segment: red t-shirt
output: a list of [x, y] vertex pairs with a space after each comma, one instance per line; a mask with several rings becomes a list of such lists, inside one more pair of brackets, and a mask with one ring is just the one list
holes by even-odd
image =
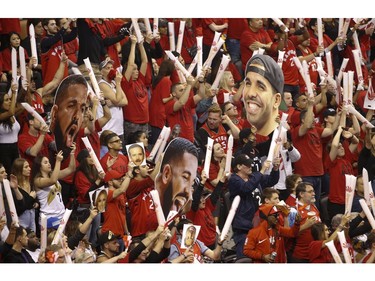
[[[202, 20], [202, 24], [203, 40], [203, 44], [206, 45], [211, 46], [215, 35], [215, 32], [210, 29], [209, 25], [213, 23], [217, 25], [222, 25], [228, 22], [228, 19], [224, 18], [205, 18], [203, 19]], [[221, 34], [226, 34], [227, 30], [228, 29], [225, 29], [219, 32], [223, 33]]]
[[[100, 138], [98, 132], [102, 131], [102, 128], [101, 128], [99, 123], [98, 120], [95, 120], [94, 124], [95, 128], [95, 131], [87, 136], [88, 139], [98, 159], [100, 159]], [[81, 138], [78, 140], [80, 147], [85, 148], [86, 148]]]
[[144, 124], [149, 122], [149, 107], [148, 94], [147, 90], [145, 86], [145, 77], [140, 72], [137, 80], [132, 80], [131, 77], [129, 82], [124, 76], [121, 82], [121, 86], [128, 100], [128, 105], [123, 107], [123, 112], [124, 120], [133, 123], [140, 124]]
[[[18, 138], [18, 148], [19, 146], [20, 156], [25, 159], [26, 159], [30, 166], [31, 168], [33, 165], [33, 161], [35, 157], [26, 154], [26, 151], [30, 148], [36, 143], [39, 138], [39, 133], [37, 137], [36, 137], [29, 134], [28, 130], [20, 134]], [[41, 149], [39, 153], [38, 154], [45, 157], [49, 158], [49, 151], [48, 147], [50, 143], [54, 140], [52, 136], [48, 134], [46, 134], [44, 138], [43, 144]]]
[[328, 197], [330, 202], [338, 204], [345, 204], [346, 190], [346, 178], [344, 174], [353, 175], [353, 170], [350, 159], [350, 155], [346, 156], [345, 154], [345, 158], [338, 157], [332, 162], [330, 157], [327, 157], [327, 165], [328, 171], [330, 175], [330, 189]]
[[114, 198], [113, 197], [114, 190], [109, 190], [108, 193], [106, 210], [103, 214], [104, 220], [101, 231], [103, 233], [110, 230], [116, 235], [124, 235], [125, 231], [126, 217], [126, 198], [124, 194], [120, 194], [118, 197]]
[[328, 248], [329, 247], [326, 247], [322, 248], [323, 241], [321, 240], [315, 240], [317, 241], [312, 241], [309, 246], [309, 261], [312, 263], [331, 263], [333, 262], [333, 258]]
[[257, 41], [262, 43], [265, 44], [272, 42], [272, 41], [268, 33], [263, 29], [262, 29], [257, 32], [253, 32], [249, 27], [242, 33], [240, 41], [240, 46], [242, 65], [243, 70], [245, 70], [248, 60], [252, 57], [253, 51], [249, 49], [249, 46], [253, 43]]
[[[117, 159], [113, 165], [111, 166], [111, 170], [115, 170], [124, 175], [127, 171], [128, 160], [127, 157], [122, 154], [118, 154]], [[108, 159], [113, 159], [113, 157], [107, 152], [100, 160], [100, 162], [103, 168], [104, 172], [107, 172], [108, 170], [107, 163]], [[104, 179], [104, 181], [108, 181], [108, 177], [111, 176], [107, 174]]]
[[[319, 74], [317, 70], [317, 64], [315, 59], [314, 59], [309, 62], [307, 62], [309, 68], [308, 68], [310, 79], [311, 82], [315, 84], [315, 86], [318, 86], [318, 78]], [[300, 92], [304, 92], [306, 88], [306, 85], [302, 76], [298, 70], [299, 80]], [[309, 48], [307, 46], [306, 50], [303, 50], [299, 45], [298, 48], [300, 51], [302, 56], [307, 56], [313, 53], [313, 51]]]
[[245, 18], [228, 18], [228, 22], [227, 37], [229, 39], [233, 39], [240, 40], [242, 32], [248, 27], [247, 19]]
[[192, 142], [194, 142], [194, 130], [192, 114], [191, 109], [196, 107], [191, 91], [188, 101], [179, 111], [174, 112], [173, 107], [177, 100], [171, 100], [165, 104], [165, 110], [167, 118], [167, 121], [171, 129], [177, 124], [180, 124], [181, 128], [181, 131], [179, 136], [187, 139]]
[[82, 204], [86, 204], [90, 203], [90, 199], [87, 197], [86, 196], [87, 191], [89, 190], [92, 185], [92, 184], [84, 174], [82, 171], [77, 171], [75, 175], [74, 181], [74, 185], [76, 186], [77, 195], [77, 199], [78, 203]]
[[200, 225], [201, 227], [199, 234], [197, 238], [201, 241], [206, 245], [211, 245], [215, 243], [216, 239], [216, 227], [215, 220], [212, 213], [215, 209], [215, 207], [212, 203], [210, 199], [208, 199], [205, 204], [205, 208], [202, 209], [200, 208], [195, 212], [191, 210], [187, 213], [187, 217], [192, 221], [194, 225]]
[[164, 76], [159, 82], [156, 87], [152, 89], [152, 93], [150, 101], [149, 110], [149, 114], [150, 118], [149, 123], [151, 126], [160, 128], [161, 129], [165, 126], [166, 120], [165, 105], [162, 100], [169, 97], [171, 92], [172, 81], [171, 81], [169, 76]]
[[307, 131], [305, 135], [301, 136], [298, 136], [298, 132], [301, 125], [300, 125], [291, 130], [293, 144], [298, 150], [300, 152], [301, 156], [300, 160], [294, 163], [294, 173], [299, 174], [302, 176], [320, 176], [324, 174], [322, 157], [323, 153], [323, 149], [321, 141], [321, 135], [324, 129], [321, 127], [315, 126]]
[[[2, 56], [2, 70], [3, 72], [7, 72], [11, 71], [12, 67], [11, 62], [11, 50], [10, 48], [6, 48], [1, 52]], [[20, 67], [19, 56], [19, 49], [16, 49], [17, 53], [17, 63], [18, 67]], [[29, 61], [29, 57], [26, 49], [24, 49], [25, 59], [25, 61]]]

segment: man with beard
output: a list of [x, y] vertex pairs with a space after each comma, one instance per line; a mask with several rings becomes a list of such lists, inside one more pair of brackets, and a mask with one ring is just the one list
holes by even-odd
[[[46, 35], [41, 41], [41, 59], [42, 71], [43, 85], [45, 85], [52, 80], [59, 66], [61, 53], [63, 52], [63, 44], [67, 43], [77, 38], [77, 30], [75, 21], [72, 23], [73, 27], [70, 31], [70, 26], [72, 21], [71, 19], [67, 20], [59, 30], [55, 19], [47, 18], [42, 21], [43, 27], [46, 31]], [[64, 73], [64, 77], [68, 77], [68, 65], [65, 65]]]
[[[83, 129], [81, 129], [82, 124], [86, 107], [87, 97], [87, 83], [85, 79], [82, 75], [70, 75], [61, 82], [56, 92], [54, 104], [51, 111], [51, 119], [50, 130], [54, 133], [57, 149], [57, 151], [63, 150], [63, 155], [69, 155], [71, 151], [71, 147], [74, 141], [75, 142], [77, 137], [83, 137]], [[61, 180], [63, 201], [65, 205], [68, 203], [69, 198], [73, 198], [72, 194], [73, 188], [73, 173], [71, 175]], [[62, 162], [61, 169], [63, 169], [69, 165], [69, 157]], [[75, 152], [77, 157], [77, 155], [81, 149], [78, 146]]]
[[272, 133], [279, 124], [277, 120], [279, 113], [279, 106], [281, 102], [281, 94], [283, 93], [284, 81], [284, 76], [282, 71], [274, 59], [266, 55], [254, 55], [247, 63], [245, 73], [245, 77], [244, 82], [239, 89], [242, 93], [243, 99], [245, 106], [247, 121], [257, 129], [257, 136], [256, 140], [260, 158], [267, 156], [272, 138]]
[[123, 147], [121, 138], [117, 134], [112, 132], [105, 137], [104, 141], [109, 151], [99, 160], [106, 174], [103, 181], [107, 182], [111, 176], [109, 172], [114, 171], [118, 172], [120, 176], [124, 176], [128, 169], [128, 162], [129, 162], [128, 158], [121, 153]]
[[40, 254], [41, 250], [40, 249], [40, 241], [35, 232], [32, 230], [28, 228], [26, 229], [28, 240], [28, 244], [27, 242], [26, 250], [31, 257], [34, 261], [36, 263], [38, 263], [38, 261]]
[[196, 146], [188, 140], [183, 138], [177, 137], [170, 142], [164, 153], [161, 165], [160, 170], [155, 180], [155, 188], [159, 194], [160, 200], [165, 218], [167, 218], [170, 211], [175, 211], [185, 213], [190, 210], [192, 198], [192, 186], [196, 177], [198, 165], [198, 152]]

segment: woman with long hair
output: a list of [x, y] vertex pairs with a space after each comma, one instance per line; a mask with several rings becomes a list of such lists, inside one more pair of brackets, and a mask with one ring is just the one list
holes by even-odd
[[152, 94], [149, 107], [150, 117], [149, 123], [151, 128], [151, 136], [150, 143], [154, 145], [163, 127], [166, 123], [165, 103], [171, 100], [171, 87], [172, 85], [171, 76], [175, 68], [173, 61], [166, 59], [161, 63], [158, 74], [155, 78], [152, 84]]
[[333, 263], [334, 261], [331, 254], [328, 249], [326, 244], [331, 241], [336, 239], [338, 235], [338, 232], [343, 230], [346, 226], [350, 219], [350, 215], [346, 215], [342, 216], [340, 225], [336, 229], [331, 235], [328, 226], [321, 222], [316, 223], [311, 226], [311, 234], [314, 240], [310, 243], [309, 250], [309, 259], [310, 263]]
[[[232, 72], [228, 70], [225, 70], [219, 82], [219, 90], [217, 96], [217, 100], [219, 104], [220, 105], [224, 104], [225, 101], [229, 101], [235, 105], [238, 109], [240, 115], [241, 117], [243, 106], [241, 99], [241, 94], [235, 86], [235, 80], [234, 80]], [[228, 98], [225, 98], [226, 95], [228, 95]]]
[[13, 84], [11, 87], [11, 96], [6, 93], [0, 94], [0, 154], [2, 158], [2, 162], [8, 174], [10, 173], [11, 167], [14, 160], [19, 157], [18, 146], [18, 136], [20, 129], [20, 125], [15, 116], [16, 106], [17, 85]]
[[47, 218], [47, 225], [49, 220], [61, 220], [65, 212], [65, 208], [62, 197], [61, 190], [61, 185], [58, 179], [62, 179], [74, 172], [76, 167], [74, 154], [76, 149], [75, 143], [73, 143], [71, 147], [69, 166], [61, 171], [60, 168], [64, 157], [62, 151], [58, 152], [53, 170], [52, 170], [50, 162], [47, 157], [37, 156], [34, 160], [32, 171], [32, 185], [36, 192], [40, 205], [40, 213], [45, 215]]
[[[2, 71], [7, 74], [7, 80], [3, 82], [8, 82], [11, 80], [12, 74], [11, 69], [12, 71], [12, 59], [11, 61], [12, 53], [12, 48], [14, 48], [15, 49], [17, 53], [17, 57], [18, 65], [20, 64], [18, 59], [19, 57], [19, 48], [21, 44], [21, 36], [16, 32], [10, 32], [9, 35], [9, 47], [3, 50], [2, 55], [2, 67], [3, 67]], [[29, 59], [26, 49], [24, 50], [25, 56], [25, 61], [28, 61]]]
[[[77, 156], [79, 164], [75, 173], [74, 180], [74, 184], [76, 188], [76, 211], [73, 207], [73, 211], [81, 212], [90, 209], [90, 203], [89, 192], [99, 188], [103, 181], [104, 176], [104, 172], [99, 173], [96, 168], [93, 160], [86, 149], [82, 149]], [[101, 216], [96, 216], [93, 220], [92, 225], [88, 232], [89, 241], [96, 246], [97, 235], [96, 234], [100, 226], [100, 220]]]
[[10, 177], [12, 181], [14, 179], [17, 185], [13, 188], [12, 188], [14, 200], [20, 225], [25, 228], [29, 228], [36, 232], [35, 210], [39, 207], [39, 205], [36, 199], [36, 193], [33, 189], [30, 182], [30, 175], [31, 169], [29, 164], [25, 159], [21, 158], [17, 158], [13, 163]]

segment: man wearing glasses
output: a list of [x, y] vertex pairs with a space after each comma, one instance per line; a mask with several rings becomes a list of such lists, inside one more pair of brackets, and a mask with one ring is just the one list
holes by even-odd
[[106, 174], [104, 181], [107, 182], [110, 175], [107, 171], [116, 170], [120, 175], [124, 175], [127, 171], [128, 160], [121, 152], [123, 148], [122, 142], [119, 136], [115, 132], [110, 134], [105, 137], [105, 142], [108, 149], [108, 152], [101, 158], [100, 162]]

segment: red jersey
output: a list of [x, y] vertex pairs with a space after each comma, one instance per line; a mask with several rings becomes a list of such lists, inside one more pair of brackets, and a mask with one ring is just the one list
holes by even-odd
[[225, 151], [227, 150], [227, 146], [228, 136], [226, 131], [223, 125], [221, 124], [219, 125], [217, 133], [211, 130], [207, 125], [207, 123], [205, 123], [199, 128], [205, 130], [208, 134], [210, 138], [211, 138], [216, 142], [220, 143], [222, 147]]
[[[284, 76], [284, 84], [293, 85], [298, 85], [299, 81], [299, 73], [298, 69], [293, 60], [294, 57], [296, 57], [296, 50], [292, 41], [288, 39], [285, 43], [284, 49], [281, 51], [285, 51], [283, 58], [282, 69]], [[277, 61], [278, 55], [277, 44], [278, 46], [278, 41], [274, 43], [273, 43], [271, 47], [271, 48], [274, 53], [273, 58], [274, 56], [275, 61]]]
[[[311, 82], [315, 84], [315, 86], [318, 86], [318, 80], [319, 74], [317, 70], [317, 64], [315, 58], [309, 62], [307, 62], [308, 66], [309, 74]], [[313, 52], [310, 48], [306, 47], [306, 49], [305, 49], [299, 45], [298, 44], [298, 49], [297, 53], [299, 53], [300, 52], [302, 56], [307, 56], [313, 53]], [[306, 91], [306, 85], [302, 76], [298, 70], [299, 80], [299, 84], [301, 91], [301, 92]]]
[[155, 207], [150, 191], [154, 189], [154, 181], [150, 177], [147, 178], [139, 181], [135, 179], [131, 180], [128, 188], [126, 194], [131, 215], [131, 219], [130, 224], [131, 224], [130, 231], [133, 237], [139, 236], [145, 234], [149, 231], [153, 231], [158, 227], [158, 223], [156, 214]]
[[65, 53], [68, 57], [68, 59], [75, 63], [77, 63], [77, 55], [79, 48], [78, 38], [76, 38], [70, 42], [64, 43], [64, 47]]
[[161, 129], [165, 126], [166, 120], [165, 105], [162, 100], [169, 97], [171, 92], [172, 81], [171, 81], [169, 76], [164, 76], [159, 82], [156, 87], [152, 89], [152, 93], [150, 101], [149, 110], [149, 114], [150, 118], [149, 123], [151, 126], [156, 127]]
[[121, 86], [128, 100], [128, 105], [123, 107], [123, 112], [124, 120], [132, 123], [141, 124], [145, 124], [149, 122], [149, 107], [148, 94], [147, 90], [145, 86], [145, 77], [139, 71], [139, 76], [137, 80], [132, 80], [131, 77], [129, 82], [124, 76], [121, 82]]
[[296, 196], [294, 194], [290, 194], [286, 200], [285, 202], [288, 206], [293, 207], [297, 206], [296, 205]]
[[[313, 238], [311, 234], [311, 228], [308, 228], [299, 233], [298, 236], [294, 239], [296, 239], [295, 244], [293, 255], [294, 258], [308, 260], [309, 258], [309, 248], [310, 244], [313, 240]], [[299, 205], [298, 208], [299, 213], [300, 212], [301, 216], [301, 220], [300, 225], [302, 226], [306, 221], [308, 217], [307, 213], [310, 212], [315, 212], [317, 220], [317, 221], [321, 222], [319, 210], [314, 206], [316, 205]]]
[[[43, 82], [43, 86], [44, 86], [51, 81], [52, 81], [58, 68], [59, 68], [60, 62], [61, 54], [63, 50], [62, 45], [60, 40], [59, 42], [55, 43], [46, 53], [42, 53], [41, 56], [42, 74]], [[64, 71], [64, 78], [68, 76], [68, 66], [66, 63]]]

